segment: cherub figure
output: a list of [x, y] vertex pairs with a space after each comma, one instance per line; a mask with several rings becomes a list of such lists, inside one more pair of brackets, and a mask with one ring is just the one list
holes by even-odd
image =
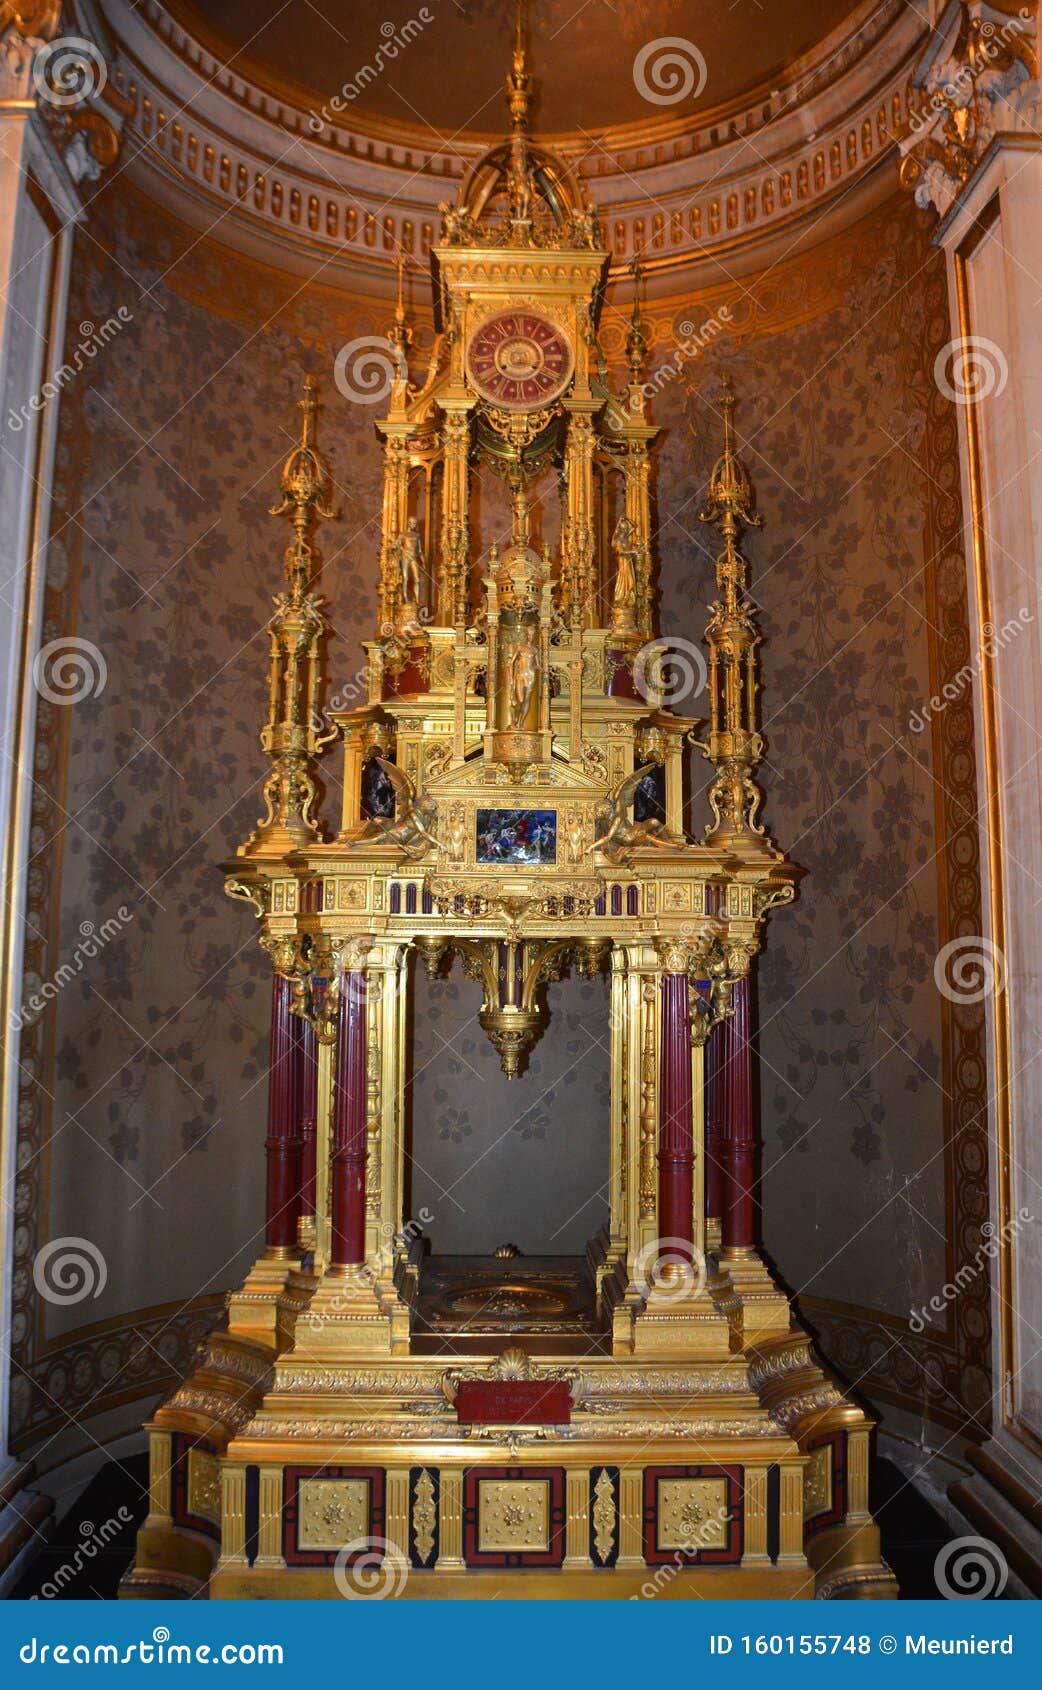
[[662, 823], [656, 820], [640, 822], [627, 820], [629, 810], [641, 781], [658, 765], [653, 761], [643, 765], [617, 783], [610, 794], [599, 804], [595, 813], [595, 829], [599, 831], [592, 848], [602, 850], [609, 860], [617, 860], [636, 848], [649, 847], [671, 850], [682, 848], [682, 842], [671, 837]]

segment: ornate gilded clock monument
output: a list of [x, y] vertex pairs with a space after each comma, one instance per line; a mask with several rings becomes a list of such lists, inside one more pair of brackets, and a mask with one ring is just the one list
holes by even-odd
[[[593, 213], [559, 161], [528, 137], [529, 81], [520, 42], [507, 86], [513, 132], [475, 166], [432, 254], [436, 343], [425, 384], [409, 381], [409, 333], [400, 303], [391, 337], [396, 373], [385, 421], [378, 637], [368, 645], [367, 702], [323, 718], [319, 653], [324, 627], [312, 542], [329, 496], [309, 384], [301, 441], [285, 465], [280, 513], [292, 529], [272, 621], [265, 816], [225, 869], [228, 892], [254, 909], [273, 974], [265, 1248], [188, 1378], [150, 1421], [151, 1503], [123, 1595], [302, 1596], [812, 1597], [893, 1595], [868, 1502], [870, 1421], [821, 1368], [755, 1244], [756, 1149], [749, 978], [770, 908], [792, 900], [796, 874], [759, 823], [758, 641], [741, 538], [755, 515], [724, 392], [724, 440], [702, 516], [720, 531], [716, 594], [706, 631], [707, 724], [665, 708], [670, 643], [655, 639], [649, 480], [654, 429], [643, 406], [644, 330], [636, 301], [627, 343], [631, 379], [615, 392], [597, 345], [608, 263]], [[434, 1254], [406, 1211], [410, 983], [418, 966], [436, 975], [456, 954], [481, 997], [479, 1020], [509, 1076], [520, 1073], [546, 1019], [544, 984], [568, 967], [610, 980], [609, 1220], [571, 1267], [506, 1250], [461, 1269]], [[500, 476], [511, 511], [510, 541], [481, 548], [469, 504], [478, 471]], [[692, 741], [711, 763], [710, 818], [699, 842], [684, 834], [685, 746]], [[317, 757], [336, 740], [344, 745], [343, 811], [332, 839], [315, 817]], [[560, 536], [532, 546], [533, 482], [549, 467], [560, 485]]]

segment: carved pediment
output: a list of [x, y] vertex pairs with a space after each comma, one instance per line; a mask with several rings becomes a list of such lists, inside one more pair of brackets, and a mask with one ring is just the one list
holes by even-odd
[[519, 779], [512, 779], [506, 767], [480, 755], [467, 763], [452, 767], [426, 781], [424, 789], [441, 802], [455, 798], [473, 797], [486, 793], [494, 793], [496, 804], [514, 803], [528, 807], [538, 807], [542, 793], [556, 804], [563, 798], [589, 799], [603, 797], [608, 783], [589, 773], [579, 765], [555, 761], [534, 766]]

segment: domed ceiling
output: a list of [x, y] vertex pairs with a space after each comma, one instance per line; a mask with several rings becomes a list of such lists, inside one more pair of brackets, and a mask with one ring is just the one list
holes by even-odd
[[[514, 30], [514, 0], [384, 0], [378, 7], [369, 0], [167, 0], [167, 8], [200, 40], [245, 75], [281, 89], [306, 108], [319, 109], [347, 89], [345, 111], [436, 130], [446, 139], [465, 131], [481, 135], [503, 129], [502, 89]], [[537, 82], [534, 127], [544, 133], [592, 130], [725, 106], [762, 87], [777, 88], [792, 74], [793, 63], [859, 7], [846, 0], [600, 0], [530, 0], [528, 32], [530, 65]], [[673, 65], [660, 60], [669, 43], [641, 57], [642, 50], [671, 37], [681, 39]]]

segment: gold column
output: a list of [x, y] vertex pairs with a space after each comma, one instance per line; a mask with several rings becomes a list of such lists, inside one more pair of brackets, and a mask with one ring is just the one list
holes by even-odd
[[245, 1565], [245, 1466], [223, 1463], [221, 1473], [221, 1567], [232, 1564]]
[[564, 1563], [566, 1567], [589, 1567], [591, 1563], [589, 1553], [589, 1513], [590, 1499], [589, 1470], [585, 1468], [576, 1471], [568, 1470], [566, 1474], [566, 1551]]
[[361, 821], [361, 778], [365, 760], [365, 750], [360, 738], [352, 737], [345, 742], [341, 819], [341, 833], [345, 834], [358, 826]]
[[380, 426], [385, 436], [383, 501], [382, 506], [379, 600], [380, 632], [393, 625], [399, 590], [393, 551], [394, 542], [405, 532], [408, 513], [408, 474], [409, 466], [408, 447], [402, 427], [385, 423]]
[[463, 1513], [463, 1471], [442, 1469], [440, 1477], [439, 1526], [439, 1551], [436, 1567], [439, 1571], [464, 1568], [462, 1548]]
[[283, 1566], [282, 1545], [282, 1517], [283, 1471], [281, 1467], [261, 1465], [259, 1475], [259, 1521], [257, 1566]]
[[869, 1498], [869, 1447], [870, 1433], [867, 1428], [862, 1430], [850, 1430], [847, 1439], [847, 1522], [854, 1522], [870, 1519]]
[[152, 1430], [149, 1435], [149, 1525], [170, 1521], [171, 1516], [172, 1486], [172, 1437], [171, 1433]]
[[407, 1561], [409, 1550], [409, 1469], [388, 1469], [386, 1477], [384, 1536], [391, 1550]]
[[742, 1565], [770, 1564], [767, 1549], [767, 1469], [746, 1466], [743, 1473], [744, 1547]]
[[620, 1469], [619, 1486], [619, 1551], [616, 1564], [617, 1568], [636, 1567], [642, 1568], [646, 1565], [643, 1550], [643, 1472], [641, 1467]]
[[625, 515], [633, 523], [638, 547], [634, 563], [636, 582], [635, 620], [638, 631], [647, 638], [652, 632], [652, 601], [650, 577], [650, 536], [649, 463], [647, 437], [655, 431], [644, 430], [640, 439], [630, 439], [624, 464], [625, 484]]
[[593, 586], [594, 522], [593, 480], [593, 456], [595, 439], [591, 416], [595, 401], [571, 401], [564, 465], [567, 494], [566, 517], [563, 529], [562, 612], [573, 628], [592, 627], [596, 620]]
[[780, 1510], [778, 1566], [803, 1564], [804, 1498], [803, 1466], [786, 1465], [780, 1469]]
[[684, 837], [684, 750], [685, 734], [663, 732], [665, 754], [665, 824], [667, 831], [679, 837]]
[[456, 626], [467, 619], [467, 568], [469, 552], [469, 400], [447, 410], [443, 428], [443, 464], [441, 546], [437, 578], [437, 623], [442, 626]]
[[367, 954], [367, 1147], [366, 1192], [366, 1259], [377, 1279], [390, 1290], [393, 1279], [393, 1240], [404, 1226], [404, 1140], [402, 1118], [405, 1072], [407, 948], [396, 942], [377, 941]]

